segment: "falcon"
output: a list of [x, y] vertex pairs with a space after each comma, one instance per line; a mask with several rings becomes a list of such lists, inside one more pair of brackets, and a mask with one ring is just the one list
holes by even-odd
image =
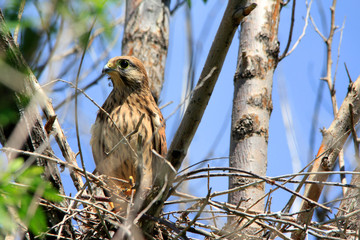
[[140, 60], [131, 56], [121, 56], [110, 59], [103, 69], [102, 72], [108, 75], [113, 84], [113, 89], [102, 106], [97, 115], [96, 121], [92, 127], [92, 133], [91, 144], [94, 159], [98, 173], [105, 175], [111, 179], [109, 186], [115, 187], [119, 191], [125, 192], [137, 185], [139, 186], [141, 177], [141, 185], [146, 189], [150, 189], [155, 178], [159, 164], [159, 157], [154, 154], [153, 150], [161, 156], [165, 156], [167, 151], [165, 131], [165, 123], [162, 114], [157, 105], [151, 93], [149, 86], [149, 80], [144, 66]]

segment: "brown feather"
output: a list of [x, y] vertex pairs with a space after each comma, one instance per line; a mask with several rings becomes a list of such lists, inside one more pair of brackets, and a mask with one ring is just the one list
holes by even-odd
[[[108, 114], [100, 110], [97, 116], [95, 123], [92, 128], [92, 134], [91, 143], [94, 159], [99, 173], [128, 181], [132, 177], [136, 182], [136, 170], [139, 164], [137, 156], [139, 133], [143, 139], [141, 148], [144, 167], [142, 173], [145, 187], [150, 188], [153, 182], [156, 171], [154, 161], [155, 157], [151, 150], [153, 149], [164, 157], [167, 151], [165, 132], [165, 122], [161, 113], [149, 89], [149, 82], [145, 68], [139, 59], [134, 57], [124, 56], [111, 58], [106, 66], [106, 70], [112, 81], [114, 88], [106, 100], [102, 107]], [[122, 189], [130, 187], [130, 184], [115, 182], [115, 185]], [[143, 114], [144, 116], [137, 132], [133, 133]], [[123, 137], [132, 134], [124, 140]]]

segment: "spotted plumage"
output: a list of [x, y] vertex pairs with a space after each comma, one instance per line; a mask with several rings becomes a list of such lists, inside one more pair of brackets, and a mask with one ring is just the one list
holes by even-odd
[[[164, 157], [167, 150], [165, 132], [165, 123], [162, 115], [150, 91], [149, 82], [146, 71], [141, 61], [134, 57], [128, 56], [121, 56], [110, 59], [103, 69], [104, 73], [108, 74], [113, 84], [113, 89], [98, 113], [95, 123], [92, 128], [92, 133], [91, 144], [94, 158], [98, 173], [123, 180], [125, 181], [111, 181], [120, 190], [132, 187], [129, 182], [132, 177], [137, 184], [137, 173], [142, 174], [143, 184], [144, 188], [150, 188], [153, 182], [156, 171], [157, 164], [152, 149]], [[143, 166], [139, 171], [139, 155], [141, 156]], [[139, 136], [141, 136], [141, 144], [139, 147]], [[136, 132], [137, 124], [139, 126]]]

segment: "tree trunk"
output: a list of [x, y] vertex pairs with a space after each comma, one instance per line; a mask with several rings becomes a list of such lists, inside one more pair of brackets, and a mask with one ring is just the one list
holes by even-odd
[[[247, 5], [245, 7], [241, 7], [241, 2], [237, 0], [230, 0], [227, 6], [214, 40], [208, 55], [203, 69], [197, 84], [193, 92], [183, 118], [172, 142], [167, 155], [166, 158], [171, 164], [174, 167], [171, 169], [164, 164], [164, 168], [167, 168], [167, 183], [164, 179], [161, 181], [166, 183], [166, 188], [162, 194], [160, 200], [155, 203], [148, 212], [148, 215], [157, 217], [160, 213], [165, 200], [169, 197], [169, 191], [176, 174], [180, 167], [202, 118], [214, 88], [232, 40], [238, 26], [242, 19], [250, 14], [256, 6], [255, 4]], [[163, 185], [153, 188], [154, 195], [158, 194]], [[142, 229], [149, 229], [149, 226], [146, 226]], [[149, 225], [149, 220], [147, 224]]]
[[[9, 124], [0, 123], [0, 139], [2, 146], [5, 146], [16, 149], [20, 149], [31, 152], [35, 152], [48, 156], [53, 157], [54, 153], [51, 148], [47, 136], [43, 127], [41, 118], [37, 108], [37, 102], [33, 100], [34, 93], [29, 82], [34, 80], [35, 77], [22, 56], [11, 35], [6, 26], [2, 12], [0, 11], [0, 62], [4, 71], [1, 78], [0, 89], [0, 102], [2, 106], [1, 110], [3, 117], [8, 116], [10, 110], [15, 116]], [[35, 158], [33, 164], [44, 167], [44, 178], [52, 183], [53, 186], [58, 190], [60, 194], [65, 194], [61, 180], [59, 171], [56, 164], [47, 161], [40, 158]], [[63, 220], [64, 213], [54, 208], [44, 209], [47, 215], [48, 221], [48, 226], [51, 227]], [[71, 237], [70, 226], [65, 221], [64, 226], [63, 236]], [[8, 157], [10, 161], [15, 157], [20, 157], [15, 154], [9, 153]], [[32, 157], [21, 155], [26, 160], [33, 161]], [[56, 234], [56, 229], [52, 229], [51, 233]], [[66, 202], [61, 203], [66, 205]]]
[[149, 1], [135, 0], [127, 0], [126, 5], [125, 30], [122, 45], [122, 55], [130, 55], [139, 58], [144, 64], [150, 79], [150, 88], [156, 102], [158, 101], [164, 81], [164, 73], [167, 54], [168, 50], [169, 28], [169, 16], [170, 14], [168, 5], [170, 1], [162, 0]]
[[[250, 0], [245, 2], [245, 6], [255, 2], [258, 4], [257, 8], [249, 15], [241, 25], [240, 42], [237, 69], [234, 78], [234, 93], [231, 130], [230, 157], [229, 166], [246, 170], [262, 176], [266, 176], [269, 121], [272, 109], [272, 103], [271, 96], [272, 92], [273, 74], [278, 62], [279, 43], [277, 39], [280, 8], [280, 1], [254, 1]], [[264, 201], [259, 201], [254, 207], [252, 205], [264, 195], [264, 191], [265, 183], [253, 185], [229, 194], [228, 201], [232, 204], [247, 208], [251, 206], [252, 210], [263, 211], [264, 207]], [[229, 183], [229, 188], [236, 188], [258, 180], [239, 177], [231, 177]], [[231, 224], [236, 219], [229, 219]]]
[[[169, 1], [165, 0], [156, 0], [152, 1], [140, 0], [126, 0], [125, 28], [122, 43], [122, 55], [135, 56], [143, 62], [150, 80], [150, 90], [156, 102], [158, 102], [164, 81], [164, 74], [167, 54], [168, 50], [169, 30], [169, 19], [170, 15], [169, 6]], [[139, 224], [144, 234], [153, 234], [155, 222], [154, 221], [142, 218]], [[156, 195], [150, 194], [142, 204], [144, 208], [151, 202]], [[131, 217], [129, 223], [132, 223]]]

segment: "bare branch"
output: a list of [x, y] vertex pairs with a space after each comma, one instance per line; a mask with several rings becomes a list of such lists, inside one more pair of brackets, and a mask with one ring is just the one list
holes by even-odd
[[279, 61], [281, 61], [286, 55], [289, 49], [291, 43], [293, 31], [295, 20], [295, 12], [296, 0], [293, 0], [292, 11], [291, 16], [290, 27], [288, 41], [283, 54], [279, 57]]
[[308, 24], [308, 22], [309, 16], [311, 20], [310, 12], [311, 8], [311, 7], [313, 0], [310, 0], [309, 6], [306, 1], [307, 8], [307, 12], [306, 13], [304, 26], [301, 34], [293, 46], [290, 51], [286, 52], [283, 53], [279, 59], [279, 61], [283, 59], [285, 57], [291, 54], [296, 48], [302, 39], [305, 35]]
[[[323, 140], [320, 147], [315, 161], [310, 172], [322, 172], [331, 170], [339, 153], [348, 137], [351, 132], [352, 127], [351, 123], [352, 121], [349, 107], [350, 103], [353, 107], [353, 122], [358, 122], [360, 118], [360, 100], [359, 96], [360, 88], [360, 76], [352, 86], [343, 102], [341, 107], [336, 117], [328, 129], [323, 131]], [[314, 206], [303, 200], [300, 210], [305, 211], [298, 216], [298, 221], [302, 224], [308, 224], [311, 220], [313, 213], [313, 207]], [[304, 196], [316, 201], [319, 199], [323, 186], [321, 185], [311, 185], [307, 184], [305, 188]], [[328, 174], [321, 175], [311, 175], [309, 178], [310, 181], [326, 181]], [[298, 239], [302, 239], [305, 233], [302, 231], [298, 231], [293, 234], [293, 238]], [[318, 156], [322, 155], [322, 157]]]
[[[211, 95], [211, 94], [221, 70], [227, 51], [230, 46], [230, 43], [241, 20], [251, 12], [256, 6], [256, 4], [252, 4], [246, 8], [235, 11], [239, 4], [234, 1], [229, 1], [228, 5], [225, 11], [224, 16], [214, 40], [204, 67], [200, 77], [196, 88], [195, 88], [188, 107], [181, 123], [170, 146], [167, 159], [172, 163], [175, 169], [179, 169], [183, 159], [186, 155], [187, 150], [196, 131]], [[236, 15], [235, 19], [232, 18]]]
[[26, 1], [27, 0], [22, 0], [20, 4], [20, 5], [18, 13], [18, 22], [14, 31], [14, 36], [13, 36], [15, 44], [18, 44], [18, 35], [19, 33], [21, 20], [25, 5]]

